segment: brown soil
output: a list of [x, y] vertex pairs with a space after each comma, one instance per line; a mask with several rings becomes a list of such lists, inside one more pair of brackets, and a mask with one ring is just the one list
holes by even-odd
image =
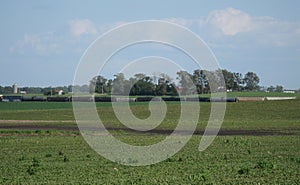
[[[9, 124], [0, 124], [0, 129], [21, 130], [50, 130], [73, 131], [79, 131], [78, 127], [75, 125], [66, 126], [52, 125], [54, 126], [46, 125], [35, 125], [29, 124], [35, 122], [35, 123], [48, 122], [52, 122], [54, 121], [36, 120], [35, 121], [29, 120], [0, 120], [0, 123], [7, 123]], [[227, 129], [223, 129], [219, 131], [218, 135], [221, 136], [261, 136], [284, 135], [298, 135], [300, 131], [299, 128], [289, 128], [291, 129], [279, 130], [251, 130]], [[167, 135], [171, 134], [174, 130], [170, 130], [156, 129], [145, 132], [139, 132], [126, 128], [106, 128], [107, 130], [112, 131], [123, 131], [136, 133], [157, 134], [163, 134]], [[193, 133], [196, 135], [203, 135], [204, 131], [202, 130], [197, 130]], [[183, 130], [178, 132], [178, 134], [185, 134], [189, 132]], [[26, 124], [17, 125], [11, 124], [8, 123], [26, 123]], [[99, 129], [95, 128], [87, 128], [88, 130], [92, 130], [96, 131]], [[208, 134], [213, 133], [208, 131]], [[61, 121], [55, 121], [58, 122], [63, 122]]]

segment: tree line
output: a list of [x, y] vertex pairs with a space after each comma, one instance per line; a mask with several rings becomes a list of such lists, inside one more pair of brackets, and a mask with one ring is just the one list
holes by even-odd
[[[126, 79], [124, 74], [122, 73], [115, 74], [113, 79], [107, 79], [100, 75], [95, 77], [90, 81], [89, 88], [90, 93], [110, 94], [119, 95], [144, 95], [161, 96], [166, 95], [173, 96], [177, 96], [179, 92], [184, 95], [194, 93], [203, 94], [217, 91], [218, 90], [226, 89], [230, 91], [258, 91], [260, 87], [259, 84], [260, 80], [257, 74], [253, 72], [249, 72], [245, 74], [232, 72], [222, 69], [213, 72], [205, 70], [196, 70], [192, 73], [185, 71], [178, 71], [176, 79], [178, 83], [176, 84], [172, 78], [166, 74], [162, 73], [157, 76], [150, 76], [140, 73], [136, 74], [128, 79]], [[218, 84], [222, 75], [224, 78], [224, 84]], [[217, 82], [212, 84], [211, 82]], [[217, 87], [213, 87], [214, 84]]]
[[[57, 94], [57, 90], [63, 90], [64, 93], [69, 93], [75, 91], [77, 92], [106, 94], [119, 95], [128, 95], [136, 96], [140, 95], [161, 96], [177, 96], [179, 91], [182, 95], [187, 95], [193, 93], [204, 94], [223, 90], [232, 91], [259, 91], [261, 87], [259, 86], [260, 78], [255, 72], [248, 72], [244, 74], [237, 72], [232, 72], [225, 69], [220, 69], [213, 72], [210, 71], [197, 69], [190, 73], [186, 71], [178, 71], [175, 80], [166, 74], [162, 73], [159, 75], [150, 76], [145, 74], [139, 73], [129, 78], [125, 78], [124, 73], [119, 73], [114, 75], [113, 79], [108, 79], [103, 76], [99, 75], [90, 80], [89, 84], [85, 85], [49, 87], [23, 87], [19, 88], [19, 92], [22, 91], [28, 94], [36, 94], [53, 95]], [[0, 86], [0, 94], [12, 94], [13, 90], [13, 86], [6, 86], [4, 87]], [[270, 92], [283, 92], [283, 86], [277, 86], [271, 86], [265, 89]], [[222, 75], [224, 79], [224, 84], [218, 84]]]

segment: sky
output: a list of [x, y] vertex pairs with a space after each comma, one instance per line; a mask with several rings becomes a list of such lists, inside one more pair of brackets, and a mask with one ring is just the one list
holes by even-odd
[[[198, 35], [208, 46], [214, 54], [221, 68], [234, 72], [240, 72], [244, 74], [249, 71], [256, 72], [261, 80], [260, 85], [264, 86], [277, 85], [283, 85], [285, 89], [300, 89], [300, 0], [266, 0], [262, 1], [254, 0], [224, 0], [220, 1], [214, 0], [209, 1], [195, 0], [176, 1], [168, 0], [153, 0], [149, 1], [129, 0], [119, 1], [115, 0], [105, 1], [75, 1], [71, 0], [61, 1], [55, 0], [45, 1], [30, 0], [26, 1], [4, 0], [0, 3], [0, 22], [1, 26], [0, 33], [0, 86], [9, 86], [17, 82], [19, 87], [30, 86], [59, 86], [72, 84], [75, 72], [81, 58], [85, 51], [93, 41], [109, 30], [126, 23], [147, 20], [157, 20], [168, 21], [186, 27]], [[121, 52], [108, 64], [103, 73], [107, 78], [111, 78], [114, 73], [119, 72], [123, 65], [138, 58], [153, 55], [169, 58], [185, 59], [173, 49], [168, 50], [163, 46], [155, 47], [151, 46], [145, 46], [128, 48], [128, 52]], [[192, 73], [195, 66], [186, 64], [185, 69]]]

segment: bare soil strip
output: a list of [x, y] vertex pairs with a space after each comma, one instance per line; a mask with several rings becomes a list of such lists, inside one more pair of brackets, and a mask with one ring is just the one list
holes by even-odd
[[74, 122], [75, 124], [75, 121], [73, 120], [0, 120], [0, 123], [72, 123]]
[[[250, 130], [228, 129], [224, 129], [219, 131], [218, 135], [221, 136], [265, 136], [286, 135], [299, 135], [300, 131], [300, 128], [288, 128], [290, 129], [278, 130]], [[72, 131], [79, 131], [78, 127], [76, 125], [64, 126], [60, 126], [56, 125], [52, 126], [46, 125], [33, 125], [27, 124], [25, 125], [0, 125], [0, 129], [21, 130], [51, 130]], [[156, 129], [145, 132], [140, 132], [126, 128], [106, 128], [107, 130], [112, 131], [123, 131], [131, 133], [142, 134], [152, 134], [169, 135], [174, 131], [172, 130]], [[193, 133], [196, 135], [203, 135], [205, 131], [201, 130], [197, 130]], [[176, 133], [183, 135], [190, 133], [188, 132], [190, 131], [185, 131], [183, 130]], [[86, 128], [86, 130], [95, 131], [99, 131], [99, 128]], [[207, 134], [213, 134], [213, 132], [208, 131]], [[24, 121], [26, 120], [22, 120], [20, 121]]]

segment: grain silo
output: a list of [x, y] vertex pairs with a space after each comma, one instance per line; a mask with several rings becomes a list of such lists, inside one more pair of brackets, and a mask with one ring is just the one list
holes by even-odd
[[16, 94], [18, 93], [18, 89], [17, 84], [13, 84], [12, 88], [13, 86], [13, 93]]

